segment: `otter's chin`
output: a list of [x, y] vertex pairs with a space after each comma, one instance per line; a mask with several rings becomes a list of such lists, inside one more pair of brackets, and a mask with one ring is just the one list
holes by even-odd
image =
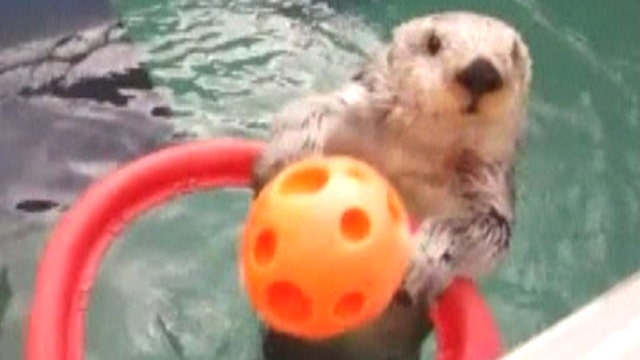
[[515, 98], [507, 91], [500, 91], [495, 93], [489, 94], [479, 97], [470, 97], [463, 106], [462, 112], [467, 115], [473, 115], [481, 117], [489, 117], [493, 118], [498, 117], [503, 114], [510, 113], [510, 111], [515, 105]]

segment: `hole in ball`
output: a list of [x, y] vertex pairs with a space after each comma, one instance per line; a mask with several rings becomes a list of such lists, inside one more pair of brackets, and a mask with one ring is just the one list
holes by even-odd
[[361, 241], [369, 235], [370, 231], [370, 221], [365, 211], [358, 208], [351, 208], [344, 213], [341, 218], [341, 230], [343, 235], [350, 241]]
[[334, 310], [334, 314], [338, 317], [342, 319], [347, 319], [352, 318], [356, 316], [360, 313], [363, 308], [364, 304], [364, 295], [359, 292], [354, 292], [343, 295], [340, 299], [336, 304]]
[[367, 178], [367, 174], [363, 168], [358, 166], [350, 166], [347, 170], [346, 172], [348, 176], [353, 178], [357, 180], [364, 180]]
[[268, 305], [277, 316], [286, 321], [293, 322], [303, 322], [311, 318], [312, 312], [312, 303], [310, 298], [306, 296], [302, 290], [294, 284], [288, 281], [278, 281], [271, 284], [267, 290]]
[[400, 201], [397, 195], [393, 191], [389, 190], [387, 193], [387, 203], [389, 212], [393, 220], [397, 222], [403, 221], [402, 210]]
[[254, 246], [254, 258], [256, 263], [260, 266], [267, 266], [271, 261], [275, 254], [276, 249], [277, 245], [277, 239], [273, 231], [269, 229], [265, 229], [260, 232], [256, 238]]
[[329, 177], [328, 169], [317, 166], [307, 166], [296, 170], [288, 175], [282, 182], [280, 186], [280, 190], [283, 194], [292, 195], [307, 195], [315, 193], [321, 190], [325, 186], [328, 181]]

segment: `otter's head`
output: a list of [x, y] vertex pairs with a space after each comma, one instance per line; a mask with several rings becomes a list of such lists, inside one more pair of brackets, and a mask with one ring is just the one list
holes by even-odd
[[[528, 49], [519, 33], [505, 22], [488, 16], [465, 12], [450, 12], [436, 14], [408, 21], [395, 29], [392, 43], [387, 52], [386, 63], [391, 82], [401, 101], [415, 107], [427, 117], [446, 120], [455, 119], [461, 122], [521, 122], [529, 90], [531, 62]], [[517, 128], [522, 124], [510, 124]]]

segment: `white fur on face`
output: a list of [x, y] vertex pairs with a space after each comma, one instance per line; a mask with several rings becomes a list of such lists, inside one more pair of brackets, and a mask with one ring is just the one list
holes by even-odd
[[[392, 73], [397, 73], [396, 81], [402, 95], [402, 89], [409, 89], [403, 93], [420, 107], [447, 117], [457, 113], [463, 113], [470, 100], [470, 95], [456, 80], [456, 75], [477, 58], [483, 58], [489, 61], [500, 74], [503, 82], [502, 88], [492, 93], [483, 95], [479, 104], [478, 113], [472, 116], [498, 118], [509, 114], [513, 117], [513, 109], [521, 107], [528, 94], [531, 62], [528, 50], [520, 35], [514, 28], [500, 20], [487, 16], [464, 12], [452, 12], [438, 14], [412, 20], [395, 29], [393, 42], [388, 59]], [[429, 43], [432, 37], [436, 37], [440, 45], [438, 51], [434, 53], [430, 52]]]

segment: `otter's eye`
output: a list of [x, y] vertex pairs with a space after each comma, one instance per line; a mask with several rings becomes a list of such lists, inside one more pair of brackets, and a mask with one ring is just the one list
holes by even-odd
[[427, 50], [431, 56], [435, 55], [441, 50], [442, 44], [441, 40], [435, 33], [431, 33], [428, 38], [427, 41]]
[[511, 52], [510, 56], [511, 54], [512, 61], [516, 62], [520, 60], [521, 57], [520, 48], [517, 41], [514, 41], [512, 47]]

